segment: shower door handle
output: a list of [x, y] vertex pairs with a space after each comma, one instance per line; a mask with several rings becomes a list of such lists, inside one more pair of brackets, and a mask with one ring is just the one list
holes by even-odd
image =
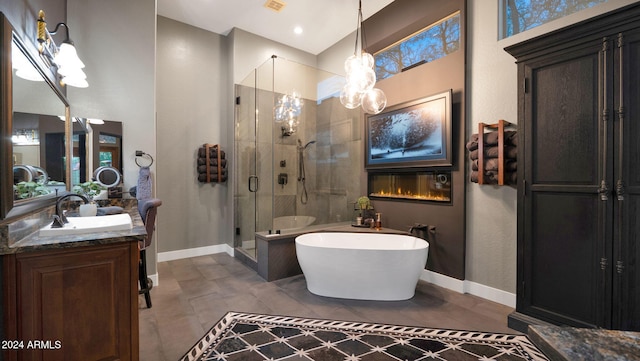
[[[248, 179], [248, 188], [249, 192], [257, 192], [259, 187], [259, 180], [258, 176], [254, 175], [250, 175]], [[253, 183], [253, 188], [252, 186]]]

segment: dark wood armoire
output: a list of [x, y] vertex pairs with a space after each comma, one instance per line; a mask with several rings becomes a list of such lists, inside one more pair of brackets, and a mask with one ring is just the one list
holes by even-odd
[[525, 332], [528, 324], [543, 322], [563, 325], [640, 331], [640, 180], [640, 4], [635, 4], [509, 47], [504, 49], [515, 57], [518, 65], [518, 128], [519, 132], [518, 177], [518, 228], [517, 303], [516, 310], [509, 318], [509, 326]]

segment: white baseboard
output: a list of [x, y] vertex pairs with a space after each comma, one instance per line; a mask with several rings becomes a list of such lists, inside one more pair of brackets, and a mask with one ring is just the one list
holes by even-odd
[[[234, 249], [226, 244], [217, 245], [182, 250], [165, 252], [159, 252], [157, 255], [157, 262], [169, 261], [193, 257], [208, 255], [219, 253], [226, 253], [233, 257], [234, 257]], [[153, 285], [155, 286], [159, 285], [159, 279], [157, 274], [147, 276], [153, 281]]]
[[[498, 303], [515, 308], [516, 306], [516, 295], [512, 293], [508, 292], [467, 280], [460, 280], [431, 271], [424, 270], [420, 278], [425, 281], [441, 287], [449, 289], [459, 293], [467, 293]], [[158, 253], [157, 258], [157, 262], [162, 262], [220, 253], [226, 253], [233, 257], [234, 255], [234, 249], [226, 244], [218, 245]], [[148, 276], [153, 280], [154, 285], [158, 285], [158, 276], [155, 274]]]
[[488, 286], [480, 284], [475, 282], [469, 281], [465, 281], [466, 285], [466, 293], [467, 293], [505, 305], [509, 307], [516, 308], [516, 294], [508, 292]]
[[157, 262], [162, 262], [175, 260], [194, 257], [214, 254], [219, 253], [226, 253], [233, 257], [234, 256], [234, 252], [233, 248], [226, 244], [216, 245], [203, 247], [193, 248], [181, 250], [164, 252], [159, 252], [157, 255]]
[[467, 280], [459, 280], [455, 278], [443, 275], [432, 271], [424, 270], [420, 278], [425, 281], [441, 287], [446, 288], [461, 293], [467, 293], [498, 303], [515, 308], [516, 306], [516, 294], [508, 292]]
[[466, 281], [459, 280], [455, 278], [447, 276], [432, 271], [424, 270], [423, 271], [420, 279], [438, 286], [452, 290], [459, 293], [465, 293], [465, 289], [464, 282]]
[[158, 285], [159, 284], [158, 275], [156, 274], [152, 274], [154, 275], [148, 275], [148, 279], [149, 278], [152, 280], [153, 284], [154, 287]]

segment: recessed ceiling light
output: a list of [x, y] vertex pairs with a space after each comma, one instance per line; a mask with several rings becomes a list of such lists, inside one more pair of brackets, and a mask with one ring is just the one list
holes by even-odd
[[294, 29], [294, 33], [298, 35], [302, 34], [303, 32], [303, 30], [301, 26], [296, 26]]

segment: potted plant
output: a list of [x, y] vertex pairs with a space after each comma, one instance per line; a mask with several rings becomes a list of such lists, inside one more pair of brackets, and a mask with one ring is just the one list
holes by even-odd
[[89, 203], [80, 205], [79, 210], [80, 216], [95, 216], [97, 213], [97, 205], [93, 200], [95, 196], [99, 195], [102, 191], [107, 189], [99, 183], [92, 181], [87, 181], [73, 186], [72, 191], [79, 194], [82, 194], [88, 198]]
[[375, 212], [373, 207], [369, 198], [365, 196], [363, 196], [358, 198], [357, 203], [360, 210], [360, 214], [363, 219], [363, 220], [372, 219], [374, 218]]
[[72, 191], [83, 195], [87, 197], [91, 202], [94, 197], [98, 196], [102, 191], [108, 189], [95, 181], [86, 181], [88, 182], [81, 183], [73, 186]]
[[51, 193], [51, 191], [44, 185], [40, 183], [32, 181], [21, 181], [14, 185], [14, 199], [18, 200], [30, 198]]

